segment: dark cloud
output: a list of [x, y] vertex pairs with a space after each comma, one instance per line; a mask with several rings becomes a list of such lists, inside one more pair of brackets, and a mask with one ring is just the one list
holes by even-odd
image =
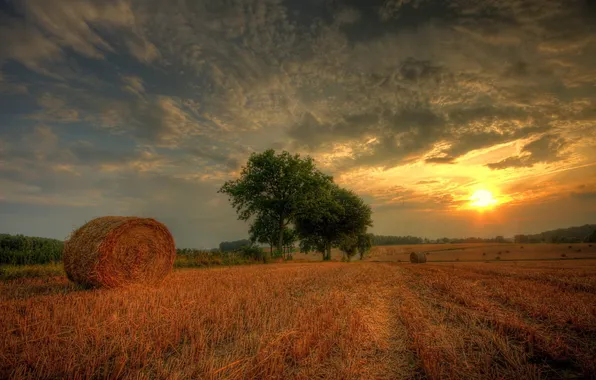
[[557, 161], [563, 159], [562, 150], [566, 147], [567, 143], [565, 139], [557, 135], [544, 135], [544, 136], [527, 144], [523, 147], [520, 155], [509, 157], [499, 162], [486, 164], [489, 168], [495, 170], [519, 167], [531, 167], [535, 164], [540, 163], [547, 163]]
[[455, 160], [455, 158], [454, 157], [444, 156], [442, 157], [432, 157], [425, 159], [426, 164], [427, 163], [442, 164], [453, 164]]
[[293, 126], [289, 131], [289, 136], [294, 139], [295, 143], [298, 147], [304, 146], [312, 150], [315, 150], [323, 146], [324, 144], [342, 142], [363, 138], [366, 134], [378, 129], [379, 115], [375, 114], [363, 114], [347, 115], [335, 124], [327, 124], [318, 120], [312, 113], [305, 113], [300, 123]]

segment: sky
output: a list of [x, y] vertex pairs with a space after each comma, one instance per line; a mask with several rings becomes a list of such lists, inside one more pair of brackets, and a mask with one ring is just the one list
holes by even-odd
[[[250, 154], [271, 148], [314, 157], [320, 170], [333, 176], [336, 183], [355, 191], [373, 207], [373, 233], [430, 237], [504, 236], [596, 222], [596, 4], [586, 0], [295, 0], [0, 0], [0, 231], [64, 239], [75, 228], [96, 217], [106, 215], [132, 215], [157, 218], [170, 228], [179, 247], [208, 248], [247, 236], [248, 225], [238, 220], [226, 197], [216, 192], [226, 180], [236, 178]], [[490, 190], [496, 203], [486, 208], [472, 207], [470, 199], [476, 190]]]

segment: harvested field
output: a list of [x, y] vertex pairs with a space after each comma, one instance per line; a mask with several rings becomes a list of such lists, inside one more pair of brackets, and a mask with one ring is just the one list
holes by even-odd
[[467, 244], [429, 244], [385, 246], [375, 246], [367, 256], [365, 261], [409, 261], [409, 255], [413, 252], [426, 252], [428, 262], [451, 261], [500, 261], [523, 260], [543, 260], [589, 258], [596, 258], [596, 244], [588, 243], [562, 244], [524, 244], [502, 243], [471, 243]]
[[492, 378], [593, 378], [596, 371], [596, 260], [556, 262], [423, 264], [371, 263], [300, 263], [194, 270], [176, 270], [160, 288], [137, 288], [83, 290], [69, 283], [65, 277], [22, 279], [0, 282], [0, 378], [187, 378], [324, 378], [341, 379], [450, 378], [469, 379]]

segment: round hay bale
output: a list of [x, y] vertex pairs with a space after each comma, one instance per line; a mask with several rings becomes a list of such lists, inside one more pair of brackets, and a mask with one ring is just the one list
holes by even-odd
[[101, 287], [112, 288], [134, 283], [149, 284], [159, 284], [172, 269], [176, 254], [175, 243], [171, 234], [165, 225], [153, 219], [133, 217], [106, 216], [94, 219], [74, 231], [69, 239], [65, 242], [63, 256], [64, 267], [69, 279], [78, 284], [89, 287]]
[[412, 252], [410, 255], [410, 259], [411, 263], [426, 263], [427, 259], [426, 254], [423, 252]]

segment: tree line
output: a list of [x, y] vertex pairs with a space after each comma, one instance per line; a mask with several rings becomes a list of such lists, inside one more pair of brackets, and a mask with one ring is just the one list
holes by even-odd
[[546, 231], [538, 234], [521, 234], [513, 236], [516, 243], [568, 243], [591, 242], [596, 242], [596, 225], [592, 224], [587, 224], [585, 225]]
[[367, 232], [367, 228], [372, 226], [372, 210], [362, 199], [352, 191], [341, 187], [334, 183], [333, 178], [318, 170], [312, 158], [293, 155], [285, 151], [278, 154], [272, 149], [259, 153], [253, 153], [242, 170], [239, 178], [225, 182], [217, 192], [225, 194], [238, 214], [238, 219], [250, 222], [249, 239], [252, 244], [259, 243], [269, 245], [271, 251], [263, 253], [263, 259], [267, 260], [271, 256], [283, 256], [286, 248], [298, 242], [302, 252], [319, 252], [324, 260], [330, 260], [332, 247], [339, 247], [348, 258], [360, 252], [363, 256], [372, 244], [371, 236]]
[[0, 265], [20, 265], [43, 264], [60, 261], [62, 257], [63, 244], [60, 240], [20, 235], [0, 234]]

